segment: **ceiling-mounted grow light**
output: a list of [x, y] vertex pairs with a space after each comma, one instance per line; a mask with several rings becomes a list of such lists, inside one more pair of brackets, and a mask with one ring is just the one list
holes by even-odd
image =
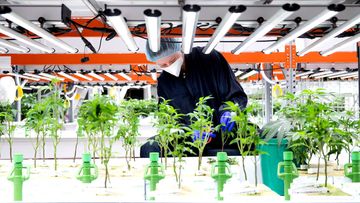
[[98, 11], [92, 3], [88, 0], [82, 0], [82, 1], [85, 5], [94, 15], [94, 16], [98, 15]]
[[312, 70], [308, 71], [301, 73], [295, 75], [295, 77], [298, 77], [307, 76], [314, 73], [314, 72], [315, 71]]
[[246, 6], [240, 5], [238, 6], [232, 6], [229, 8], [227, 13], [216, 30], [213, 34], [210, 40], [207, 44], [203, 50], [203, 53], [208, 54], [212, 51], [219, 42], [226, 34], [230, 29], [242, 13], [246, 10]]
[[334, 38], [343, 32], [356, 25], [360, 23], [360, 14], [350, 19], [346, 22], [342, 24], [338, 27], [336, 28], [332, 31], [308, 46], [301, 51], [297, 53], [299, 56], [303, 56], [309, 52], [319, 47], [330, 40]]
[[147, 9], [144, 12], [144, 16], [145, 20], [147, 33], [149, 45], [150, 49], [154, 52], [158, 52], [160, 48], [161, 23], [161, 13], [159, 10], [155, 10]]
[[119, 73], [117, 74], [129, 81], [133, 80], [132, 79], [131, 77], [124, 73]]
[[182, 50], [184, 54], [188, 54], [191, 52], [196, 31], [199, 14], [201, 7], [197, 5], [185, 5], [184, 7], [183, 5], [182, 33]]
[[337, 76], [342, 75], [348, 73], [348, 71], [337, 71], [339, 72], [335, 72], [328, 74], [315, 77], [315, 79], [328, 78], [332, 77], [333, 76]]
[[118, 78], [109, 73], [105, 73], [104, 75], [115, 81], [118, 81]]
[[2, 6], [4, 7], [0, 7], [0, 12], [1, 16], [24, 28], [37, 35], [47, 41], [71, 53], [75, 53], [78, 51], [77, 50], [48, 32], [22, 17], [13, 12], [11, 8], [7, 6]]
[[42, 51], [47, 52], [45, 53], [50, 53], [54, 52], [54, 50], [40, 43], [25, 36], [15, 31], [10, 28], [0, 25], [0, 31], [1, 33], [19, 41], [29, 46]]
[[0, 38], [0, 45], [6, 47], [20, 52], [24, 52], [24, 53], [29, 51], [28, 49], [19, 45], [4, 39]]
[[334, 73], [333, 68], [332, 70], [319, 72], [313, 74], [308, 77], [310, 77], [315, 78], [319, 76], [326, 75], [333, 73]]
[[256, 70], [252, 70], [246, 73], [240, 77], [241, 80], [245, 79], [253, 75], [258, 74], [258, 71]]
[[284, 4], [281, 9], [276, 12], [272, 17], [265, 22], [254, 32], [243, 42], [239, 45], [233, 50], [232, 49], [232, 53], [237, 55], [244, 51], [252, 44], [256, 42], [256, 41], [264, 36], [270, 31], [277, 25], [288, 17], [296, 11], [300, 9], [300, 6], [297, 4]]
[[66, 80], [64, 78], [55, 76], [50, 74], [44, 73], [39, 73], [40, 76], [46, 77], [51, 79], [55, 79], [63, 81]]
[[356, 71], [350, 71], [352, 72], [348, 72], [340, 75], [337, 75], [329, 77], [331, 79], [342, 77], [354, 76], [355, 75], [359, 73]]
[[331, 4], [323, 11], [319, 14], [313, 18], [306, 22], [305, 22], [285, 36], [267, 48], [262, 51], [266, 54], [269, 54], [279, 48], [290, 42], [314, 27], [328, 19], [334, 16], [345, 9], [345, 6], [341, 4]]
[[114, 10], [108, 9], [107, 8], [104, 12], [104, 13], [106, 16], [112, 27], [114, 28], [118, 35], [124, 42], [130, 51], [135, 52], [139, 49], [134, 40], [126, 22], [124, 18], [121, 14], [121, 11], [117, 9], [112, 9]]
[[13, 73], [9, 73], [6, 75], [8, 75], [21, 78], [23, 79], [35, 81], [39, 81], [40, 79], [39, 78], [31, 77], [19, 74]]
[[341, 79], [355, 78], [358, 78], [358, 73], [356, 72], [354, 73], [353, 74], [341, 77]]
[[99, 80], [104, 81], [105, 79], [105, 78], [101, 76], [94, 72], [90, 72], [88, 75]]
[[79, 82], [79, 79], [76, 78], [64, 72], [59, 72], [58, 74], [75, 82]]
[[234, 73], [235, 77], [238, 77], [245, 72], [239, 70]]
[[51, 78], [41, 76], [34, 74], [28, 73], [24, 73], [25, 76], [27, 76], [40, 79], [44, 80], [51, 81]]
[[330, 55], [347, 46], [352, 44], [356, 45], [355, 44], [360, 41], [360, 33], [347, 39], [341, 42], [336, 44], [330, 48], [324, 51], [323, 51], [319, 53], [323, 56], [327, 56]]
[[74, 75], [76, 75], [78, 77], [82, 78], [86, 80], [90, 81], [94, 80], [92, 78], [82, 74], [78, 72], [74, 73]]

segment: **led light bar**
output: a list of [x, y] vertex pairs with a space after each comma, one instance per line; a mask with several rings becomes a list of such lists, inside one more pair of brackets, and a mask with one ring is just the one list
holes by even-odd
[[74, 75], [75, 75], [86, 80], [90, 81], [94, 80], [92, 78], [82, 74], [78, 72], [74, 73]]
[[52, 79], [57, 79], [63, 81], [66, 79], [59, 77], [49, 74], [45, 73], [39, 73], [40, 76], [42, 76]]
[[258, 74], [258, 71], [254, 70], [250, 70], [252, 71], [246, 73], [240, 77], [241, 80], [245, 79], [253, 75]]
[[104, 12], [105, 15], [113, 28], [114, 28], [118, 35], [124, 42], [130, 51], [135, 52], [139, 49], [135, 42], [124, 18], [121, 14], [121, 11], [117, 9], [112, 10], [110, 9], [106, 9]]
[[336, 44], [330, 48], [324, 51], [323, 51], [319, 53], [323, 56], [327, 56], [332, 54], [336, 52], [340, 49], [351, 44], [355, 44], [360, 41], [360, 34], [358, 34], [356, 35], [351, 37], [337, 44]]
[[118, 81], [118, 78], [109, 73], [105, 73], [104, 75], [115, 81]]
[[316, 77], [329, 74], [334, 73], [333, 71], [325, 71], [321, 72], [315, 73], [309, 76], [309, 77], [313, 77], [316, 78]]
[[79, 82], [80, 80], [68, 74], [63, 72], [59, 72], [58, 74], [75, 82]]
[[132, 79], [132, 78], [124, 73], [119, 73], [117, 74], [129, 81], [133, 80]]
[[94, 72], [90, 72], [88, 75], [99, 80], [103, 81], [106, 79], [102, 77]]
[[39, 75], [28, 73], [24, 73], [25, 76], [27, 76], [40, 79], [44, 80], [51, 81], [51, 78], [39, 76]]
[[276, 12], [272, 17], [265, 22], [243, 42], [239, 45], [233, 50], [232, 49], [232, 53], [237, 55], [244, 51], [251, 45], [264, 36], [270, 31], [277, 25], [284, 20], [294, 13], [296, 11], [300, 9], [299, 5], [295, 3], [296, 4], [284, 4], [281, 9]]
[[28, 52], [28, 49], [19, 45], [4, 39], [0, 38], [0, 45], [20, 52]]
[[354, 73], [354, 74], [341, 77], [341, 79], [355, 78], [358, 78], [358, 73]]
[[312, 74], [315, 72], [312, 70], [309, 71], [301, 73], [295, 75], [295, 77], [300, 77]]
[[345, 10], [345, 6], [341, 4], [331, 4], [326, 9], [316, 16], [308, 21], [302, 24], [294, 30], [267, 48], [262, 51], [266, 54], [269, 54], [279, 48], [290, 42], [298, 37], [324, 21], [327, 20], [342, 11]]
[[347, 71], [338, 71], [340, 72], [335, 72], [328, 74], [315, 77], [315, 79], [319, 79], [329, 77], [327, 78], [334, 76], [341, 75], [349, 72]]
[[234, 77], [238, 77], [245, 72], [239, 70], [237, 71], [236, 71], [234, 75], [236, 76]]
[[305, 48], [301, 51], [297, 53], [299, 56], [303, 56], [309, 52], [319, 47], [330, 40], [334, 38], [343, 32], [360, 23], [360, 14], [342, 24], [338, 27], [336, 28], [332, 31], [316, 41]]
[[82, 1], [85, 5], [94, 15], [94, 16], [98, 15], [98, 11], [91, 2], [88, 1], [90, 0], [82, 0]]
[[13, 12], [11, 8], [7, 6], [2, 6], [4, 7], [0, 7], [0, 12], [1, 16], [24, 28], [41, 37], [45, 40], [67, 51], [71, 53], [76, 53], [78, 50], [74, 48], [69, 45], [63, 41], [59, 39], [45, 30], [41, 28], [22, 17]]
[[0, 25], [0, 31], [1, 33], [19, 41], [29, 46], [39, 50], [43, 51], [47, 53], [51, 53], [55, 51], [54, 50], [40, 43], [25, 36], [15, 31], [10, 28]]
[[158, 10], [156, 10], [146, 9], [144, 12], [145, 21], [149, 45], [150, 49], [154, 52], [158, 52], [160, 48], [160, 44], [161, 26], [160, 28], [161, 22], [161, 12]]
[[37, 81], [41, 80], [38, 78], [25, 76], [20, 74], [10, 73], [9, 73], [6, 75], [22, 78], [28, 80]]
[[331, 79], [342, 77], [352, 76], [358, 74], [358, 72], [356, 71], [352, 71], [354, 72], [349, 72], [339, 75], [328, 77]]
[[188, 5], [190, 4], [183, 6], [182, 33], [182, 50], [184, 54], [188, 54], [191, 52], [196, 32], [197, 25], [199, 14], [201, 7], [197, 5]]
[[239, 17], [246, 9], [246, 6], [240, 5], [238, 6], [231, 6], [228, 11], [224, 18], [222, 20], [220, 24], [203, 50], [203, 53], [208, 54], [213, 50], [220, 41], [226, 34], [228, 32]]

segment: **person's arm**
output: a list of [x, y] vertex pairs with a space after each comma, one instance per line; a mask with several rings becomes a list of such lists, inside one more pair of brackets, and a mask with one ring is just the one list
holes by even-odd
[[[213, 64], [214, 72], [216, 75], [216, 79], [218, 95], [222, 101], [222, 102], [231, 101], [238, 104], [241, 108], [245, 108], [248, 100], [247, 96], [242, 87], [237, 80], [230, 66], [222, 54], [215, 50], [210, 53], [211, 60], [211, 64]], [[221, 116], [226, 106], [225, 104], [222, 104], [218, 110], [220, 115]]]

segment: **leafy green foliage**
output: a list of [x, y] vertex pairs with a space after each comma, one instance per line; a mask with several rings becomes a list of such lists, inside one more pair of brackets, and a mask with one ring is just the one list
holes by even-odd
[[214, 130], [213, 127], [213, 115], [214, 109], [207, 105], [207, 101], [211, 99], [213, 97], [208, 96], [206, 97], [201, 97], [196, 105], [196, 107], [192, 113], [188, 113], [188, 115], [190, 119], [190, 123], [189, 127], [186, 128], [187, 134], [187, 136], [193, 136], [194, 132], [197, 131], [199, 132], [199, 138], [194, 141], [190, 143], [192, 147], [197, 148], [199, 157], [198, 162], [198, 170], [200, 170], [201, 166], [203, 152], [210, 138], [210, 134]]
[[[256, 105], [252, 104], [248, 105], [244, 110], [236, 103], [231, 102], [233, 101], [229, 101], [225, 102], [226, 106], [225, 110], [232, 112], [233, 116], [232, 117], [232, 121], [235, 122], [236, 130], [235, 132], [231, 132], [233, 138], [230, 144], [236, 143], [237, 146], [242, 158], [243, 172], [244, 172], [245, 180], [247, 180], [247, 174], [245, 166], [245, 160], [246, 156], [250, 156], [251, 155], [256, 156], [264, 152], [254, 147], [265, 143], [260, 137], [258, 131], [258, 127], [255, 125], [249, 122], [249, 117], [255, 113], [256, 113]], [[255, 169], [256, 167], [256, 160], [255, 162]], [[255, 173], [256, 175], [256, 170]]]
[[6, 135], [5, 140], [8, 142], [9, 146], [9, 156], [12, 163], [12, 154], [13, 138], [16, 127], [16, 126], [14, 123], [14, 117], [15, 111], [13, 111], [11, 105], [9, 104], [0, 104], [0, 110], [1, 108], [0, 115], [0, 137], [3, 133], [4, 134]]
[[[106, 189], [110, 176], [108, 166], [108, 164], [112, 156], [112, 149], [113, 143], [119, 139], [121, 134], [118, 133], [114, 134], [114, 129], [117, 123], [119, 110], [118, 106], [108, 97], [103, 96], [99, 95], [95, 95], [94, 99], [86, 101], [81, 107], [79, 113], [79, 117], [78, 121], [79, 127], [78, 133], [85, 133], [88, 137], [91, 149], [94, 156], [98, 151], [100, 156], [101, 160], [105, 167], [105, 179], [104, 183]], [[100, 146], [97, 146], [99, 142]]]
[[33, 108], [33, 106], [37, 104], [36, 94], [34, 93], [27, 93], [26, 95], [25, 93], [21, 100], [21, 116], [22, 114], [23, 118], [27, 118], [27, 114], [29, 110]]

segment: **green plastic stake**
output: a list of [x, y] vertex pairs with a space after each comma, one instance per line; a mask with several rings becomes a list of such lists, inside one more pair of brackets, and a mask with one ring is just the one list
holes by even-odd
[[[79, 180], [84, 183], [90, 183], [98, 177], [98, 169], [96, 165], [91, 163], [91, 157], [90, 153], [83, 153], [82, 160], [83, 158], [83, 163], [76, 177]], [[94, 174], [92, 174], [92, 169], [94, 169]]]
[[[294, 163], [293, 162], [293, 152], [289, 151], [285, 151], [283, 154], [284, 158], [284, 161], [279, 163], [278, 165], [278, 169], [277, 171], [278, 177], [284, 181], [284, 188], [285, 200], [290, 200], [290, 196], [289, 191], [290, 186], [293, 180], [299, 176], [297, 169]], [[281, 171], [282, 166], [284, 168], [284, 172], [282, 174]]]
[[[159, 153], [157, 152], [151, 152], [149, 156], [150, 162], [150, 164], [146, 166], [146, 169], [144, 175], [144, 179], [149, 181], [150, 183], [150, 191], [152, 192], [156, 190], [156, 187], [157, 183], [165, 177], [164, 171], [164, 167], [160, 164], [158, 163], [159, 157]], [[155, 200], [155, 197], [151, 195], [150, 194], [149, 200]]]
[[[8, 180], [13, 182], [14, 184], [14, 201], [22, 201], [23, 197], [23, 192], [22, 194], [23, 186], [23, 182], [29, 179], [30, 175], [30, 168], [26, 166], [23, 166], [23, 155], [21, 154], [15, 154], [14, 157], [14, 167], [12, 171], [8, 177]], [[23, 169], [26, 169], [26, 172], [24, 176], [23, 175]]]
[[[353, 183], [354, 182], [360, 182], [360, 152], [358, 151], [356, 152], [352, 152], [352, 163], [345, 164], [344, 167], [345, 176], [351, 179]], [[351, 169], [351, 173], [350, 171], [349, 169]]]
[[[211, 176], [217, 183], [217, 200], [222, 200], [224, 199], [222, 195], [220, 194], [222, 193], [224, 188], [224, 183], [225, 185], [226, 181], [232, 177], [229, 164], [227, 162], [227, 153], [225, 152], [218, 152], [217, 155], [217, 162], [212, 164], [211, 175]], [[217, 168], [217, 172], [216, 174], [216, 170]]]

